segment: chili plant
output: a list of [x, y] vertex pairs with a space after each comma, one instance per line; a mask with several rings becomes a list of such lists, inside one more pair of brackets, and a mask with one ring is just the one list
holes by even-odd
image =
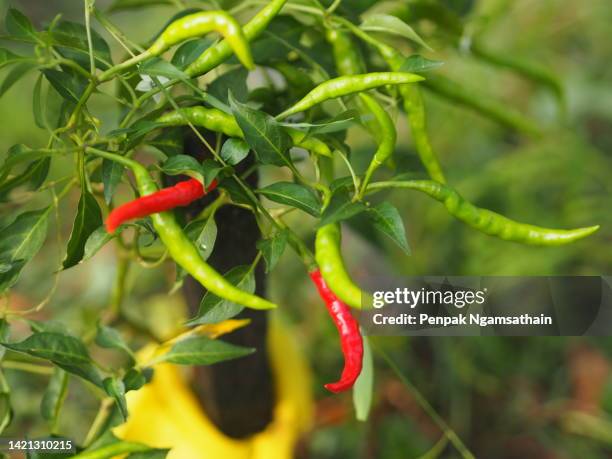
[[[14, 216], [5, 219], [0, 241], [0, 288], [5, 297], [46, 241], [49, 225], [61, 199], [81, 193], [59, 272], [89, 261], [104, 245], [115, 244], [118, 255], [117, 294], [97, 323], [79, 337], [29, 318], [49, 301], [25, 312], [4, 304], [1, 331], [7, 369], [18, 355], [23, 367], [38, 368], [40, 358], [54, 367], [42, 408], [54, 432], [69, 377], [84, 380], [107, 402], [114, 401], [118, 415], [128, 416], [124, 394], [148, 383], [153, 365], [162, 362], [193, 365], [207, 365], [248, 355], [254, 350], [211, 338], [198, 327], [230, 319], [246, 308], [262, 310], [287, 307], [260, 296], [230, 275], [223, 275], [206, 262], [215, 240], [214, 221], [218, 209], [235, 206], [250, 212], [262, 234], [246, 276], [263, 262], [270, 273], [285, 250], [301, 261], [305, 278], [309, 274], [340, 333], [346, 362], [340, 381], [324, 386], [334, 393], [350, 389], [361, 373], [364, 343], [350, 309], [369, 306], [369, 295], [351, 279], [342, 256], [341, 239], [347, 220], [361, 214], [407, 254], [409, 249], [401, 214], [391, 201], [377, 201], [377, 195], [391, 189], [422, 192], [443, 204], [449, 214], [477, 231], [512, 242], [551, 247], [576, 242], [597, 231], [598, 225], [572, 229], [552, 229], [521, 222], [469, 203], [450, 182], [430, 140], [422, 91], [429, 91], [476, 111], [526, 139], [543, 135], [547, 129], [501, 102], [476, 95], [437, 71], [442, 62], [410, 24], [423, 15], [448, 32], [446, 45], [455, 47], [463, 32], [462, 23], [425, 7], [408, 12], [398, 0], [382, 14], [361, 1], [355, 11], [338, 1], [328, 4], [279, 0], [228, 4], [227, 10], [179, 10], [157, 33], [139, 44], [114, 25], [113, 13], [142, 4], [118, 0], [106, 12], [92, 0], [84, 0], [84, 24], [57, 18], [37, 27], [18, 9], [8, 9], [0, 65], [10, 68], [0, 91], [5, 92], [26, 74], [37, 74], [33, 91], [34, 122], [48, 133], [46, 145], [13, 145], [0, 168], [0, 197], [13, 204]], [[188, 322], [185, 338], [159, 344], [160, 351], [153, 360], [142, 362], [116, 328], [128, 319], [120, 307], [126, 293], [125, 274], [130, 264], [176, 266], [173, 293], [190, 276], [211, 294], [237, 307], [218, 302], [216, 314], [204, 309]], [[397, 127], [406, 121], [422, 166], [407, 173], [395, 171]], [[563, 112], [560, 84], [549, 72], [500, 60], [478, 45], [474, 55], [513, 70], [556, 91]], [[349, 132], [366, 133], [376, 144], [364, 169], [346, 139]], [[120, 351], [128, 357], [126, 366], [108, 368], [93, 359], [88, 349], [94, 344]], [[94, 98], [118, 105], [118, 114], [112, 120], [98, 115]], [[93, 451], [105, 424], [98, 422], [78, 446]], [[213, 196], [190, 221], [176, 208], [189, 206], [206, 196]], [[195, 137], [206, 154], [204, 159], [190, 155], [182, 143], [187, 136]], [[283, 178], [260, 189], [249, 179], [260, 172]], [[18, 342], [11, 337], [11, 325], [26, 322], [32, 333]], [[108, 454], [139, 452], [144, 447], [116, 441]], [[50, 170], [59, 162], [73, 161], [72, 170], [57, 178]], [[286, 220], [290, 212], [301, 213], [304, 222], [298, 232]], [[368, 415], [362, 404], [371, 395], [356, 393], [361, 418]], [[131, 186], [132, 200], [117, 192], [121, 184]], [[11, 410], [6, 410], [0, 423], [4, 429], [11, 421]], [[112, 53], [104, 35], [117, 42], [118, 52]], [[466, 458], [469, 454], [454, 436], [451, 440]], [[173, 186], [171, 176], [187, 176]], [[41, 207], [39, 201], [50, 193], [52, 198]], [[370, 365], [363, 377], [372, 378]]]

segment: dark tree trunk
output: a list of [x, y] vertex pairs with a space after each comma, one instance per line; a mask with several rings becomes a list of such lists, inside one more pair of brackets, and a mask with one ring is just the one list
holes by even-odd
[[[237, 317], [251, 319], [249, 325], [223, 337], [224, 341], [243, 346], [257, 348], [256, 352], [250, 356], [209, 366], [197, 367], [193, 388], [208, 416], [225, 435], [237, 438], [243, 438], [262, 431], [272, 419], [274, 403], [274, 385], [266, 348], [267, 317], [265, 312], [246, 309]], [[222, 274], [239, 265], [250, 265], [257, 254], [255, 244], [262, 237], [251, 211], [233, 206], [224, 206], [217, 211], [215, 217], [218, 233], [213, 252], [208, 262]], [[184, 283], [183, 291], [192, 316], [196, 313], [205, 291], [201, 285], [189, 276]], [[205, 148], [193, 133], [185, 133], [184, 152], [201, 160], [209, 154]], [[216, 192], [198, 201], [185, 210], [186, 219], [192, 218], [215, 198]], [[255, 270], [256, 294], [266, 296], [265, 276], [262, 263]], [[238, 166], [238, 174], [253, 164], [248, 159]], [[255, 173], [248, 179], [250, 186], [256, 186], [258, 178]]]

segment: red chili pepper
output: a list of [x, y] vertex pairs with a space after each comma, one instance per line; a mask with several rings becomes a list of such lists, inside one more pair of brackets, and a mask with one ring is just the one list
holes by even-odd
[[180, 182], [172, 187], [165, 188], [149, 195], [143, 196], [120, 206], [114, 209], [107, 218], [105, 223], [108, 232], [113, 233], [117, 227], [126, 221], [138, 218], [142, 218], [152, 214], [170, 210], [176, 207], [185, 206], [198, 199], [216, 188], [218, 182], [214, 179], [205, 192], [202, 184], [195, 178]]
[[354, 384], [362, 370], [363, 350], [363, 342], [358, 323], [352, 315], [348, 306], [338, 299], [334, 292], [329, 289], [322, 276], [318, 268], [309, 274], [326, 306], [340, 334], [342, 350], [345, 358], [345, 363], [340, 380], [334, 383], [326, 384], [324, 387], [332, 392], [337, 393], [350, 389]]

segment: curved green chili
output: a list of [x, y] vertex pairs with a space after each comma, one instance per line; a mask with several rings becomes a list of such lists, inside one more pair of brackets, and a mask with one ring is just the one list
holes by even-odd
[[[192, 77], [200, 75], [216, 67], [230, 57], [232, 53], [231, 46], [226, 39], [220, 42], [204, 51], [193, 63], [189, 65], [185, 71], [186, 74]], [[272, 20], [278, 13], [287, 0], [273, 0], [258, 12], [242, 29], [247, 41], [251, 42], [261, 34]]]
[[[151, 216], [155, 229], [174, 261], [205, 287], [209, 291], [220, 297], [252, 309], [268, 309], [277, 307], [274, 303], [239, 289], [233, 285], [203, 260], [199, 252], [177, 223], [172, 213], [168, 212], [154, 213]], [[131, 169], [134, 175], [140, 196], [145, 196], [158, 192], [158, 187], [146, 169], [137, 162], [121, 156], [94, 149], [89, 147], [86, 152], [118, 162]]]
[[373, 183], [368, 186], [368, 191], [372, 191], [385, 188], [406, 188], [421, 191], [442, 203], [453, 216], [470, 226], [484, 233], [504, 240], [518, 242], [526, 244], [545, 246], [554, 246], [566, 244], [587, 237], [599, 229], [599, 225], [568, 230], [543, 228], [533, 225], [517, 222], [492, 211], [474, 206], [453, 189], [437, 182], [425, 180], [414, 180], [412, 181], [394, 181]]
[[421, 81], [425, 78], [415, 74], [400, 72], [375, 72], [371, 73], [338, 77], [324, 82], [316, 87], [303, 98], [291, 107], [277, 116], [278, 120], [300, 112], [307, 110], [312, 107], [327, 100], [352, 94], [387, 85], [401, 85]]
[[148, 50], [151, 55], [156, 56], [161, 54], [171, 47], [186, 40], [204, 35], [213, 31], [220, 33], [241, 62], [249, 69], [255, 68], [247, 38], [237, 21], [230, 15], [223, 11], [209, 11], [191, 14], [178, 19], [170, 24], [155, 41]]
[[[416, 149], [422, 163], [431, 178], [441, 183], [445, 183], [446, 180], [438, 159], [428, 138], [424, 106], [420, 90], [418, 85], [400, 85], [399, 90], [403, 100], [404, 110], [406, 113]], [[377, 49], [392, 71], [396, 72], [400, 71], [404, 61], [403, 55], [394, 48], [376, 39], [369, 34], [357, 27], [349, 21], [342, 18], [335, 18], [339, 23], [348, 28], [357, 36]]]
[[[211, 131], [222, 133], [230, 137], [244, 138], [244, 134], [233, 116], [215, 108], [206, 108], [199, 106], [195, 107], [183, 108], [177, 111], [173, 111], [166, 113], [155, 121], [172, 126], [180, 126], [187, 125], [188, 122]], [[331, 157], [332, 153], [328, 145], [316, 137], [310, 136], [306, 132], [293, 128], [286, 127], [285, 130], [289, 135], [294, 146], [299, 147], [312, 152], [318, 155]]]
[[[404, 109], [406, 113], [416, 148], [422, 163], [431, 178], [441, 183], [445, 183], [446, 181], [442, 168], [430, 142], [427, 130], [425, 111], [421, 92], [418, 86], [414, 85], [404, 85], [399, 88], [400, 95], [402, 96]], [[397, 71], [400, 69], [403, 61], [401, 54], [391, 47], [385, 45], [378, 49], [392, 70]]]
[[365, 305], [370, 304], [370, 295], [359, 288], [350, 277], [344, 265], [340, 249], [341, 235], [340, 225], [336, 223], [332, 223], [319, 228], [316, 234], [315, 245], [315, 258], [321, 273], [325, 281], [331, 290], [344, 302], [350, 306], [356, 308], [362, 308], [362, 304]]
[[339, 75], [352, 75], [365, 73], [366, 70], [358, 50], [350, 36], [345, 32], [335, 29], [329, 29], [326, 34], [327, 41], [331, 44], [336, 68]]
[[393, 153], [395, 147], [397, 135], [394, 123], [382, 106], [373, 98], [366, 94], [360, 94], [360, 98], [367, 108], [373, 114], [378, 126], [379, 132], [379, 142], [378, 147], [366, 171], [361, 187], [360, 196], [362, 196], [375, 170], [387, 160]]

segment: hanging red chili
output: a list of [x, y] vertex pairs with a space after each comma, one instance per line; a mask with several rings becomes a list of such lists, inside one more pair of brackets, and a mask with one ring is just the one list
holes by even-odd
[[173, 186], [162, 189], [154, 193], [141, 197], [115, 208], [108, 216], [105, 223], [108, 232], [113, 233], [119, 225], [129, 220], [145, 217], [152, 214], [170, 210], [176, 207], [185, 206], [198, 199], [216, 188], [218, 182], [214, 179], [205, 191], [203, 185], [195, 178], [180, 182]]
[[345, 361], [341, 377], [337, 382], [326, 384], [324, 387], [332, 392], [337, 393], [350, 389], [354, 384], [362, 370], [363, 350], [363, 342], [358, 323], [352, 315], [348, 306], [342, 302], [326, 284], [318, 268], [309, 274], [326, 306], [340, 334], [342, 350], [344, 355]]

